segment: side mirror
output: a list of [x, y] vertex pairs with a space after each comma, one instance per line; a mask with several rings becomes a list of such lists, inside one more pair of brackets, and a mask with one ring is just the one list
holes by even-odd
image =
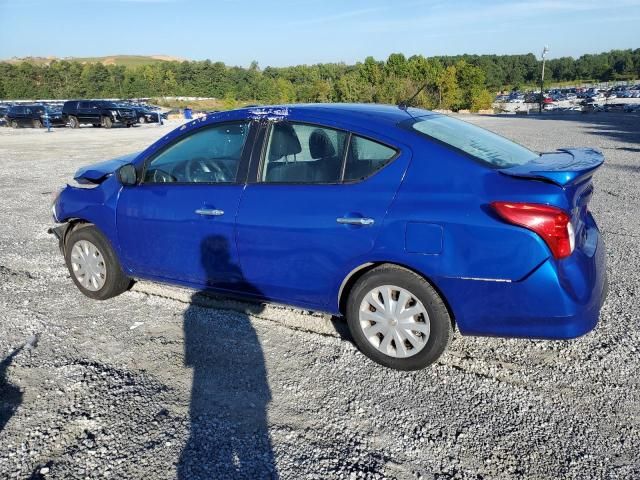
[[117, 170], [117, 175], [119, 180], [122, 185], [127, 186], [131, 186], [136, 185], [137, 181], [137, 173], [134, 165], [130, 164], [126, 164]]

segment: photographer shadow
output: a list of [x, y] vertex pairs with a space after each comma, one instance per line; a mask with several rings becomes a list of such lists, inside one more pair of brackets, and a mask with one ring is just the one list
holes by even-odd
[[[262, 349], [248, 314], [261, 312], [263, 306], [256, 304], [246, 304], [244, 312], [206, 308], [212, 299], [204, 290], [193, 295], [189, 306], [184, 313], [185, 364], [194, 370], [190, 403], [190, 436], [181, 454], [176, 476], [181, 480], [212, 479], [274, 479], [277, 475], [268, 429], [267, 409], [271, 396]], [[260, 292], [246, 283], [239, 266], [231, 263], [228, 240], [221, 236], [209, 236], [201, 243], [201, 258], [209, 287], [237, 287], [240, 283], [243, 290], [259, 296]]]
[[19, 388], [8, 382], [7, 378], [7, 371], [13, 360], [20, 352], [23, 347], [19, 347], [0, 362], [0, 432], [2, 432], [4, 428], [17, 409], [22, 404], [23, 395]]

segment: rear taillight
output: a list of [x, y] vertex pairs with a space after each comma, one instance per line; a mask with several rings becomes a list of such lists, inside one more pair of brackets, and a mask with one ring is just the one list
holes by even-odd
[[541, 204], [508, 202], [493, 202], [491, 205], [500, 216], [509, 223], [529, 229], [536, 233], [546, 242], [555, 258], [560, 259], [571, 255], [575, 246], [575, 236], [570, 217], [566, 212], [556, 207]]

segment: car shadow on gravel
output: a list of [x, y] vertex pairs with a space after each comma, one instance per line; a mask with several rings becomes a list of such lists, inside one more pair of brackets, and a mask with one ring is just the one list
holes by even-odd
[[23, 347], [19, 347], [0, 362], [0, 432], [2, 432], [4, 428], [17, 409], [21, 405], [23, 395], [19, 388], [8, 382], [7, 377], [7, 371], [13, 360], [20, 352]]
[[[190, 404], [190, 436], [181, 454], [177, 468], [177, 478], [182, 480], [213, 479], [270, 479], [278, 477], [268, 429], [267, 409], [271, 396], [261, 344], [248, 316], [260, 313], [264, 307], [258, 304], [247, 304], [245, 312], [217, 310], [199, 306], [206, 292], [193, 294], [190, 305], [184, 313], [185, 365], [193, 369], [193, 377]], [[239, 266], [231, 262], [227, 238], [219, 236], [209, 236], [201, 244], [202, 265], [207, 276], [207, 284], [213, 287], [241, 283], [243, 290], [259, 296], [260, 292], [245, 281]]]

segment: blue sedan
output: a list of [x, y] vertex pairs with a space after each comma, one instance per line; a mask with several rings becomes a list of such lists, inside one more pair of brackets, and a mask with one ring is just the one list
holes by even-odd
[[54, 229], [75, 285], [87, 296], [101, 301], [126, 291], [135, 279], [148, 279], [261, 301], [276, 302], [346, 317], [353, 338], [362, 352], [381, 365], [404, 370], [420, 369], [434, 362], [446, 350], [455, 328], [464, 335], [565, 339], [582, 335], [595, 328], [606, 292], [605, 248], [588, 204], [593, 192], [592, 176], [604, 160], [601, 152], [580, 147], [539, 154], [497, 135], [454, 118], [420, 109], [375, 105], [315, 104], [240, 109], [212, 114], [179, 127], [143, 151], [79, 169], [74, 179], [83, 186], [66, 186], [53, 203]]

